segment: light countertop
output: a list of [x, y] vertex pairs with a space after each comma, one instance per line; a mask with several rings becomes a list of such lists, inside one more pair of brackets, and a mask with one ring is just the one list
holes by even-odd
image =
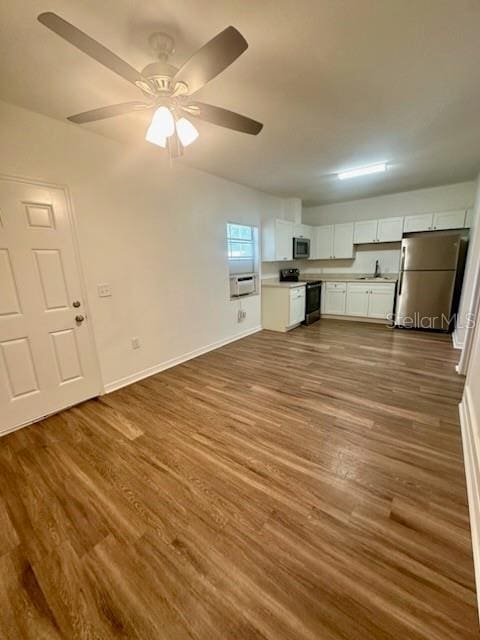
[[312, 280], [326, 282], [368, 282], [389, 283], [387, 282], [395, 283], [398, 279], [398, 274], [391, 273], [375, 279], [370, 272], [370, 274], [347, 274], [343, 273], [339, 274], [327, 274], [301, 273], [300, 278], [307, 281]]
[[279, 279], [273, 278], [265, 279], [261, 281], [262, 287], [268, 287], [287, 288], [287, 289], [305, 286], [306, 282], [280, 282]]
[[300, 275], [301, 281], [297, 282], [280, 282], [278, 278], [270, 278], [262, 279], [261, 285], [265, 287], [270, 287], [291, 288], [305, 285], [307, 281], [338, 282], [366, 282], [389, 283], [395, 283], [398, 279], [398, 274], [389, 274], [384, 277], [375, 278], [371, 274], [323, 274], [305, 273]]

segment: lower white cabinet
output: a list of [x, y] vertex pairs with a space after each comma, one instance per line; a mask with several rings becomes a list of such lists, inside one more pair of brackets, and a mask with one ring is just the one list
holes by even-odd
[[328, 282], [324, 284], [322, 295], [322, 313], [328, 315], [342, 315], [356, 317], [382, 319], [388, 319], [393, 311], [395, 291], [395, 282], [361, 282]]
[[322, 290], [323, 299], [322, 312], [326, 314], [341, 315], [345, 315], [346, 305], [346, 299], [347, 283], [326, 282]]
[[271, 286], [264, 283], [262, 286], [261, 304], [262, 308], [262, 325], [264, 329], [285, 332], [299, 325], [305, 318], [305, 312], [306, 292], [304, 284], [299, 286], [292, 287], [282, 286]]
[[366, 283], [348, 283], [346, 301], [346, 315], [366, 317], [368, 315], [369, 299], [369, 293], [370, 289]]
[[393, 311], [395, 290], [395, 283], [376, 283], [371, 286], [369, 296], [367, 317], [382, 319], [389, 319]]
[[289, 326], [297, 325], [301, 323], [305, 318], [306, 289], [303, 286], [290, 289], [290, 298], [289, 321]]

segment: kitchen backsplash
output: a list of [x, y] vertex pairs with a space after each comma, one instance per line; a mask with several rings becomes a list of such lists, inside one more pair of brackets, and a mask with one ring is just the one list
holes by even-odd
[[374, 272], [376, 260], [379, 260], [381, 272], [385, 274], [392, 273], [398, 273], [400, 260], [400, 243], [386, 243], [377, 245], [360, 245], [356, 247], [354, 259], [340, 260], [297, 260], [285, 262], [262, 262], [262, 278], [278, 277], [279, 269], [293, 267], [299, 268], [304, 273], [360, 273], [364, 274]]

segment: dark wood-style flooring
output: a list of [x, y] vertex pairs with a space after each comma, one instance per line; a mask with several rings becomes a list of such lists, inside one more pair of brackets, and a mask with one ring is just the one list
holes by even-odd
[[85, 403], [0, 440], [0, 639], [117, 638], [168, 640], [373, 640], [458, 640], [478, 638], [478, 624], [458, 409], [463, 381], [454, 371], [457, 356], [447, 336], [395, 331], [376, 325], [324, 320], [284, 335], [264, 331], [96, 400]]

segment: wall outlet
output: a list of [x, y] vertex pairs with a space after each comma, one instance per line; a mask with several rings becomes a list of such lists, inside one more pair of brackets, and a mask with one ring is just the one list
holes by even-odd
[[132, 337], [131, 341], [132, 349], [139, 349], [141, 345], [140, 344], [140, 339], [137, 337]]
[[246, 311], [242, 310], [238, 310], [238, 317], [237, 315], [238, 322], [241, 322], [246, 319], [247, 314]]
[[109, 297], [112, 295], [110, 286], [108, 283], [105, 283], [97, 285], [98, 296], [101, 297]]

